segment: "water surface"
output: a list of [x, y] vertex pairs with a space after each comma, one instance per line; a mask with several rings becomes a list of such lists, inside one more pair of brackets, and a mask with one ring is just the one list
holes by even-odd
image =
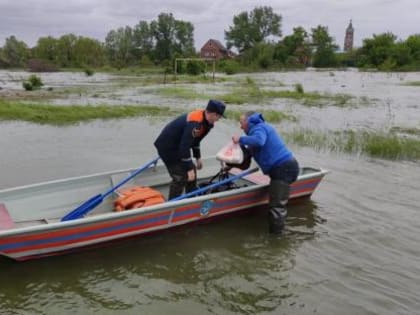
[[[319, 151], [290, 144], [301, 165], [328, 168], [331, 172], [324, 179], [310, 200], [290, 205], [286, 234], [280, 238], [267, 234], [266, 209], [261, 207], [246, 215], [228, 218], [202, 225], [191, 226], [139, 239], [132, 239], [105, 247], [69, 255], [19, 263], [0, 258], [0, 314], [295, 314], [419, 314], [420, 266], [420, 223], [419, 210], [420, 166], [418, 162], [384, 160], [332, 152]], [[151, 159], [156, 153], [152, 145], [157, 134], [170, 118], [139, 118], [133, 119], [98, 121], [65, 127], [40, 126], [23, 122], [0, 122], [0, 187], [4, 188], [47, 180], [137, 166]], [[340, 90], [379, 99], [364, 109], [343, 109], [328, 107], [321, 115], [317, 109], [298, 106], [290, 101], [263, 105], [284, 107], [298, 115], [301, 123], [311, 126], [325, 125], [327, 130], [343, 128], [343, 121], [360, 128], [371, 128], [398, 123], [403, 126], [418, 126], [419, 120], [417, 116], [419, 89], [398, 85], [402, 80], [418, 80], [419, 74], [394, 75], [380, 74], [359, 74], [351, 72], [296, 73], [260, 74], [255, 77], [268, 85], [275, 79], [289, 85], [301, 81], [307, 90]], [[235, 122], [225, 120], [218, 122], [216, 127], [203, 142], [203, 155], [214, 155], [239, 128]], [[385, 110], [387, 99], [396, 109], [393, 121], [387, 121]], [[358, 74], [365, 81], [363, 89], [359, 80], [349, 80]], [[335, 80], [348, 82], [345, 87], [332, 85]], [[363, 115], [371, 110], [382, 115]], [[281, 124], [276, 127], [282, 132], [287, 126]], [[334, 113], [333, 119], [322, 115]], [[351, 111], [359, 111], [352, 119]]]

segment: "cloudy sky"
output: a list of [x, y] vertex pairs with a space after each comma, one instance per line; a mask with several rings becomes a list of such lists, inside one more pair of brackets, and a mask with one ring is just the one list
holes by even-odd
[[251, 11], [257, 6], [271, 6], [274, 12], [282, 16], [282, 27], [283, 35], [290, 35], [294, 27], [303, 26], [307, 31], [319, 25], [327, 26], [330, 34], [335, 38], [337, 44], [342, 48], [344, 39], [345, 30], [351, 18], [355, 29], [355, 45], [360, 46], [364, 38], [372, 37], [372, 35], [390, 31], [402, 39], [406, 39], [409, 35], [420, 33], [420, 0], [226, 0], [201, 1], [197, 0], [31, 0], [0, 0], [0, 46], [4, 45], [6, 38], [13, 35], [33, 47], [39, 37], [48, 36], [59, 37], [64, 34], [71, 33], [104, 41], [107, 33], [111, 30], [126, 26], [134, 27], [141, 19], [148, 22], [156, 19], [160, 13], [172, 13], [175, 19], [190, 22], [194, 25], [195, 46], [198, 50], [210, 37], [225, 43], [223, 32], [233, 25], [233, 17], [244, 11]]

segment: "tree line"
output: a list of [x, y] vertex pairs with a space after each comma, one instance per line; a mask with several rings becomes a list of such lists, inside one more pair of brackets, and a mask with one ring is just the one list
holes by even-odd
[[[328, 67], [351, 66], [367, 68], [377, 68], [383, 70], [420, 70], [420, 34], [411, 35], [405, 40], [400, 40], [393, 34], [389, 32], [364, 39], [361, 47], [345, 53], [337, 51], [339, 47], [335, 42], [334, 38], [329, 34], [328, 27], [320, 25], [307, 30], [300, 26], [294, 28], [292, 33], [283, 37], [281, 29], [282, 16], [274, 12], [270, 6], [255, 7], [251, 12], [244, 11], [233, 17], [232, 24], [224, 34], [227, 48], [236, 50], [239, 54], [234, 60], [222, 61], [221, 65], [231, 64], [240, 67], [270, 69], [288, 67], [292, 68], [312, 66], [317, 67]], [[35, 67], [41, 63], [41, 68], [101, 67], [108, 66], [120, 68], [138, 65], [148, 66], [153, 65], [170, 67], [175, 58], [197, 57], [198, 53], [194, 50], [194, 26], [189, 22], [175, 19], [172, 13], [162, 13], [152, 22], [141, 21], [133, 27], [127, 26], [109, 31], [103, 43], [91, 38], [69, 34], [56, 38], [49, 36], [40, 38], [32, 49], [14, 36], [8, 37], [0, 51], [0, 68]]]

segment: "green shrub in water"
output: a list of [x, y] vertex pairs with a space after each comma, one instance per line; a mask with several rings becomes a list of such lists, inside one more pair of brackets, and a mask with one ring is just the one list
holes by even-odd
[[206, 66], [204, 62], [200, 61], [191, 61], [191, 60], [187, 62], [186, 68], [186, 72], [191, 75], [198, 75], [205, 72], [205, 70]]
[[35, 75], [31, 75], [27, 80], [22, 83], [22, 85], [25, 90], [30, 91], [41, 88], [41, 86], [43, 86], [44, 85], [40, 77], [39, 77]]
[[237, 62], [229, 60], [227, 60], [220, 63], [220, 65], [221, 67], [227, 75], [232, 75], [238, 73], [239, 69], [239, 66]]
[[95, 73], [94, 72], [93, 70], [89, 68], [85, 68], [84, 71], [84, 72], [86, 75], [87, 76], [91, 76]]
[[296, 84], [295, 85], [295, 92], [296, 92], [300, 94], [304, 94], [304, 89], [302, 85], [303, 84], [298, 83]]

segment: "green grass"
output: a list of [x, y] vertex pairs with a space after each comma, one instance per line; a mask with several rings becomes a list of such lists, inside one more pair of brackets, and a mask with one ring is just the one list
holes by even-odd
[[66, 98], [70, 95], [85, 95], [91, 92], [89, 90], [87, 87], [77, 86], [72, 87], [58, 88], [44, 88], [32, 91], [17, 90], [11, 91], [5, 91], [1, 94], [0, 98], [0, 102], [40, 102], [45, 101], [56, 98]]
[[[294, 122], [298, 121], [296, 117], [292, 115], [286, 114], [282, 112], [274, 110], [270, 110], [258, 109], [254, 111], [261, 113], [266, 121], [270, 123], [278, 123], [285, 120]], [[227, 109], [226, 114], [227, 119], [235, 120], [239, 122], [240, 115], [241, 116], [244, 112], [245, 111]]]
[[[87, 106], [77, 105], [67, 106], [63, 106], [40, 104], [29, 104], [0, 100], [0, 121], [26, 121], [39, 124], [62, 125], [70, 125], [80, 122], [98, 119], [112, 119], [127, 118], [139, 116], [173, 116], [185, 112], [181, 109], [175, 109], [167, 107], [157, 106], [138, 106], [130, 105], [116, 106], [109, 105]], [[278, 111], [261, 109], [256, 111], [261, 112], [266, 120], [273, 123], [280, 122], [284, 120], [293, 121], [297, 121], [295, 116], [286, 114]], [[243, 112], [238, 110], [228, 110], [226, 113], [228, 119], [237, 120]]]
[[399, 137], [392, 133], [372, 132], [358, 132], [350, 131], [336, 132], [331, 135], [323, 133], [315, 132], [308, 130], [300, 130], [294, 132], [285, 134], [285, 137], [288, 141], [302, 145], [314, 147], [316, 149], [324, 149], [333, 151], [362, 154], [373, 157], [394, 160], [412, 160], [416, 161], [420, 160], [420, 140], [403, 137]]
[[255, 81], [248, 77], [241, 83], [241, 87], [236, 89], [231, 93], [226, 94], [220, 97], [228, 103], [238, 104], [251, 103], [260, 103], [265, 102], [270, 99], [283, 98], [295, 99], [301, 101], [303, 105], [321, 107], [327, 104], [342, 107], [347, 106], [349, 102], [353, 97], [349, 95], [343, 94], [332, 95], [330, 94], [322, 94], [315, 92], [304, 92], [303, 87], [298, 84], [294, 86], [294, 90], [263, 90], [259, 88]]
[[207, 99], [211, 98], [207, 96], [202, 94], [203, 93], [198, 93], [192, 89], [181, 87], [172, 86], [168, 86], [160, 89], [156, 92], [159, 94], [166, 97], [172, 97], [191, 100], [198, 99]]
[[399, 133], [414, 136], [420, 136], [420, 129], [418, 128], [410, 128], [396, 127], [392, 127], [390, 131], [390, 132], [395, 133]]
[[[218, 98], [229, 104], [241, 105], [247, 103], [261, 104], [269, 100], [279, 98], [288, 98], [302, 101], [302, 105], [322, 107], [327, 104], [342, 107], [347, 106], [349, 102], [353, 97], [349, 95], [343, 94], [332, 95], [328, 94], [322, 94], [315, 92], [304, 93], [302, 89], [295, 88], [293, 91], [285, 90], [280, 91], [276, 90], [266, 90], [260, 89], [253, 79], [248, 77], [240, 82], [236, 82], [239, 87], [234, 87], [231, 92], [218, 96]], [[156, 93], [166, 97], [173, 97], [190, 100], [193, 99], [207, 100], [215, 96], [196, 92], [193, 88], [179, 87], [170, 85], [158, 89]], [[366, 98], [363, 102], [367, 102]]]
[[420, 81], [409, 81], [411, 82], [406, 82], [401, 85], [410, 86], [420, 86]]
[[7, 120], [11, 121], [16, 120], [32, 122], [37, 124], [64, 125], [70, 125], [75, 123], [97, 119], [110, 119], [127, 118], [141, 116], [165, 116], [172, 115], [178, 112], [167, 107], [153, 106], [133, 106], [129, 105], [119, 106], [109, 106], [105, 105], [93, 106], [82, 106], [78, 105], [68, 106], [44, 105], [36, 104], [26, 104], [14, 102], [0, 101], [0, 120]]

